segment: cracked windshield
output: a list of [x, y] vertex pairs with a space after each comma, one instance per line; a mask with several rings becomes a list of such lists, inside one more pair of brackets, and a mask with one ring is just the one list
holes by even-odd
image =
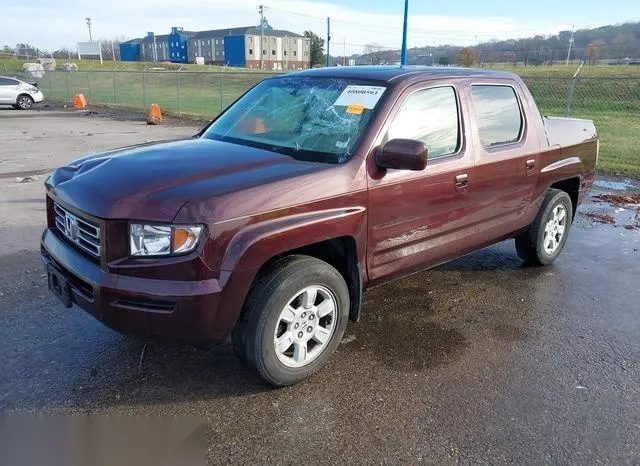
[[332, 79], [280, 78], [264, 81], [250, 91], [210, 126], [203, 137], [257, 147], [281, 153], [299, 160], [328, 163], [342, 163], [348, 160], [372, 116], [376, 106], [385, 91], [383, 86], [362, 85], [350, 80]]

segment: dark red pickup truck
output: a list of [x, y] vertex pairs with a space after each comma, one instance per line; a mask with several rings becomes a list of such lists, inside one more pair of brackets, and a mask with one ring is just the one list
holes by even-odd
[[592, 121], [542, 117], [524, 83], [511, 73], [449, 68], [346, 67], [311, 70], [267, 79], [249, 91], [200, 133], [188, 139], [135, 146], [84, 157], [55, 171], [46, 182], [48, 223], [41, 245], [51, 290], [70, 308], [75, 303], [112, 328], [123, 332], [196, 341], [231, 339], [244, 364], [275, 386], [297, 383], [320, 368], [337, 348], [349, 318], [358, 321], [364, 289], [442, 263], [507, 238], [515, 238], [518, 255], [531, 264], [550, 264], [564, 247], [578, 203], [587, 195], [593, 181], [599, 145]]

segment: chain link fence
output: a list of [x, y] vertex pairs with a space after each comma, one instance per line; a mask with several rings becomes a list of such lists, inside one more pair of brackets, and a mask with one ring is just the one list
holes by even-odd
[[607, 113], [616, 114], [627, 114], [631, 116], [640, 116], [640, 78], [627, 78], [623, 77], [609, 78], [579, 78], [563, 78], [529, 77], [524, 76], [523, 79], [532, 93], [537, 104], [543, 114], [559, 116], [573, 116], [589, 118], [590, 115]]
[[212, 119], [247, 90], [274, 73], [224, 71], [220, 72], [162, 71], [55, 71], [48, 72], [38, 81], [38, 85], [48, 100], [72, 103], [75, 94], [83, 94], [89, 105], [96, 104], [138, 110], [147, 110], [152, 103], [158, 104], [163, 112], [178, 115], [185, 115]]
[[[72, 72], [56, 71], [46, 73], [39, 81], [39, 86], [45, 93], [47, 99], [72, 103], [74, 94], [83, 94], [89, 104], [96, 104], [141, 110], [146, 110], [152, 102], [158, 104], [163, 111], [173, 114], [210, 118], [215, 116], [251, 87], [274, 73], [230, 71], [218, 72], [166, 71], [76, 71]], [[523, 76], [524, 81], [531, 91], [542, 113], [547, 115], [589, 117], [594, 114], [612, 113], [619, 114], [640, 115], [640, 78], [579, 78], [533, 77]]]
[[[46, 72], [43, 78], [37, 80], [46, 100], [72, 103], [74, 95], [83, 93], [89, 105], [99, 105], [141, 111], [146, 111], [152, 103], [158, 104], [164, 113], [209, 120], [216, 116], [246, 91], [262, 80], [279, 73], [241, 71], [235, 70], [221, 71], [176, 71], [172, 70], [156, 71], [62, 71]], [[523, 75], [523, 79], [530, 90], [542, 114], [552, 116], [569, 116], [594, 120], [601, 142], [600, 169], [611, 172], [640, 175], [640, 90], [640, 77], [548, 77]], [[30, 82], [34, 79], [24, 79]]]

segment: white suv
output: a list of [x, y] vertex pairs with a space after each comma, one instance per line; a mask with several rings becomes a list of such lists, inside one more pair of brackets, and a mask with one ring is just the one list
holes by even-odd
[[35, 86], [14, 78], [4, 77], [0, 76], [0, 105], [11, 105], [15, 108], [25, 110], [30, 109], [34, 103], [42, 102], [44, 98], [43, 93]]

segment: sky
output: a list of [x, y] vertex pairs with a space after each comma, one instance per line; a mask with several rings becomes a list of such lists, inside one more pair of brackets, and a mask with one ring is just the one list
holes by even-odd
[[[92, 17], [93, 39], [131, 38], [144, 36], [148, 31], [166, 35], [172, 26], [182, 26], [186, 30], [202, 30], [259, 24], [258, 0], [54, 0], [0, 0], [0, 47], [6, 44], [12, 46], [19, 42], [31, 44], [40, 49], [54, 50], [63, 47], [74, 49], [76, 42], [89, 40], [85, 17]], [[532, 36], [538, 34], [554, 34], [572, 27], [583, 28], [640, 20], [640, 3], [636, 0], [609, 0], [605, 5], [587, 0], [537, 0], [533, 2], [521, 2], [510, 0], [467, 0], [445, 1], [409, 0], [409, 24], [408, 47], [445, 44], [468, 45], [493, 39], [506, 39]], [[404, 0], [345, 0], [341, 1], [319, 0], [264, 0], [266, 18], [273, 27], [300, 33], [310, 29], [323, 37], [326, 33], [326, 16], [331, 18], [331, 55], [362, 53], [365, 44], [375, 43], [383, 47], [400, 48]]]

